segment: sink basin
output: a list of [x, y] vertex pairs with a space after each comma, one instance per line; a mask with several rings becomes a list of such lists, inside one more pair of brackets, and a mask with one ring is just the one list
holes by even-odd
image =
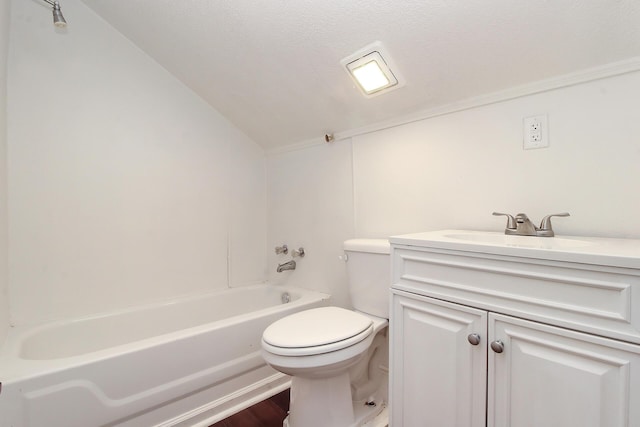
[[458, 233], [444, 234], [442, 237], [474, 243], [514, 247], [563, 250], [573, 248], [592, 246], [593, 242], [581, 240], [556, 237], [546, 237], [520, 236], [479, 232], [477, 233]]

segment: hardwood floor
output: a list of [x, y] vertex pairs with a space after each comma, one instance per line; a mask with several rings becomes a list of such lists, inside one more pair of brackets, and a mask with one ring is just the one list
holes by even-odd
[[287, 415], [289, 404], [289, 391], [288, 389], [262, 402], [256, 404], [226, 419], [214, 424], [209, 427], [282, 427], [282, 423]]

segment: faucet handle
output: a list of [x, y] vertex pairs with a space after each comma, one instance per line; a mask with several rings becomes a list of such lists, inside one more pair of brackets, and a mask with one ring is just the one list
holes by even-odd
[[506, 216], [508, 220], [507, 219], [507, 224], [506, 228], [509, 229], [516, 229], [516, 221], [514, 217], [510, 214], [505, 213], [493, 212], [492, 215], [497, 216]]
[[548, 233], [549, 236], [553, 236], [554, 234], [552, 227], [551, 221], [551, 217], [557, 216], [558, 217], [567, 217], [571, 215], [567, 212], [562, 212], [564, 213], [551, 214], [546, 216], [542, 219], [540, 227], [540, 231], [544, 231]]
[[275, 249], [275, 253], [278, 254], [287, 254], [288, 252], [288, 248], [286, 244], [281, 245], [283, 246], [276, 246]]

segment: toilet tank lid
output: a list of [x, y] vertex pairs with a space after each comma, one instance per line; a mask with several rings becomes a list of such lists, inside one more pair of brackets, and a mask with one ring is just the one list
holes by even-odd
[[390, 254], [390, 244], [388, 239], [374, 239], [361, 238], [357, 239], [349, 239], [344, 242], [344, 251], [365, 252], [369, 253]]

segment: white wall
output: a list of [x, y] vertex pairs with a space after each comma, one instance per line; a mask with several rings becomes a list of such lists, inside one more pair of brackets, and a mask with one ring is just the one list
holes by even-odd
[[[568, 211], [572, 217], [555, 219], [554, 226], [558, 234], [640, 238], [640, 199], [637, 192], [640, 179], [640, 71], [433, 118], [356, 137], [349, 141], [337, 141], [334, 146], [315, 147], [270, 156], [268, 163], [270, 209], [274, 209], [274, 197], [288, 212], [271, 213], [268, 224], [270, 243], [304, 237], [306, 246], [312, 247], [321, 242], [323, 247], [337, 248], [343, 239], [349, 237], [385, 237], [389, 235], [448, 228], [502, 230], [507, 222], [490, 214], [494, 211], [515, 213], [525, 212], [537, 223], [545, 214]], [[548, 113], [550, 148], [535, 150], [522, 150], [522, 117]], [[321, 265], [302, 264], [293, 275], [314, 277], [313, 286], [341, 293], [346, 284], [335, 279], [335, 270]], [[328, 210], [327, 206], [336, 206], [335, 215], [316, 215], [309, 225], [289, 214], [298, 210], [312, 213], [315, 209]], [[303, 181], [306, 192], [290, 191], [294, 175], [313, 176], [311, 185]], [[332, 183], [339, 196], [327, 191], [317, 191], [318, 184]], [[339, 184], [335, 182], [336, 170], [343, 178], [353, 173], [353, 190], [347, 177]], [[348, 206], [350, 192], [353, 196], [353, 213], [339, 206]], [[321, 254], [329, 260], [335, 255], [326, 251]], [[333, 229], [344, 231], [333, 235], [325, 233]], [[345, 169], [352, 157], [352, 171]]]
[[[492, 211], [516, 213], [525, 212], [537, 223], [546, 214], [568, 211], [572, 217], [554, 219], [554, 227], [559, 234], [640, 238], [640, 199], [637, 195], [640, 179], [640, 105], [637, 101], [640, 94], [640, 72], [573, 86], [418, 122], [354, 138], [354, 169], [356, 233], [365, 236], [412, 232], [446, 228], [501, 230], [506, 223], [504, 217], [492, 217]], [[548, 113], [550, 147], [536, 150], [522, 150], [523, 117]]]
[[[344, 239], [356, 236], [369, 237], [444, 228], [503, 229], [505, 220], [491, 216], [491, 211], [526, 212], [537, 222], [546, 213], [568, 210], [573, 216], [554, 221], [558, 233], [640, 238], [640, 210], [636, 188], [640, 178], [639, 114], [640, 72], [611, 78], [446, 115], [321, 146], [271, 155], [267, 161], [267, 184], [264, 180], [265, 164], [262, 150], [152, 60], [76, 0], [66, 0], [63, 10], [70, 24], [66, 32], [54, 31], [47, 7], [32, 1], [12, 1], [8, 107], [9, 296], [13, 322], [18, 324], [98, 312], [189, 293], [271, 279], [333, 293], [336, 304], [348, 306], [344, 263], [338, 260]], [[548, 113], [551, 147], [543, 150], [522, 151], [522, 117]], [[291, 258], [273, 254], [273, 247], [284, 242], [292, 248], [304, 246], [308, 254], [293, 272], [275, 273], [276, 264]], [[0, 326], [7, 317], [6, 296], [0, 280]], [[4, 1], [0, 23], [5, 30], [7, 7]], [[7, 246], [0, 226], [0, 253]]]
[[49, 10], [37, 2], [13, 1], [8, 95], [9, 255], [9, 294], [13, 323], [20, 324], [93, 313], [217, 288], [263, 281], [266, 276], [266, 210], [265, 163], [263, 151], [197, 96], [77, 0], [66, 0], [62, 9], [70, 26], [62, 32], [53, 28]]
[[9, 42], [10, 16], [10, 2], [0, 2], [0, 346], [4, 339], [9, 323], [8, 283], [7, 260], [7, 249], [8, 245], [7, 236], [7, 171], [6, 167], [7, 163], [6, 153], [7, 137], [7, 105], [6, 101], [7, 87], [7, 69]]

